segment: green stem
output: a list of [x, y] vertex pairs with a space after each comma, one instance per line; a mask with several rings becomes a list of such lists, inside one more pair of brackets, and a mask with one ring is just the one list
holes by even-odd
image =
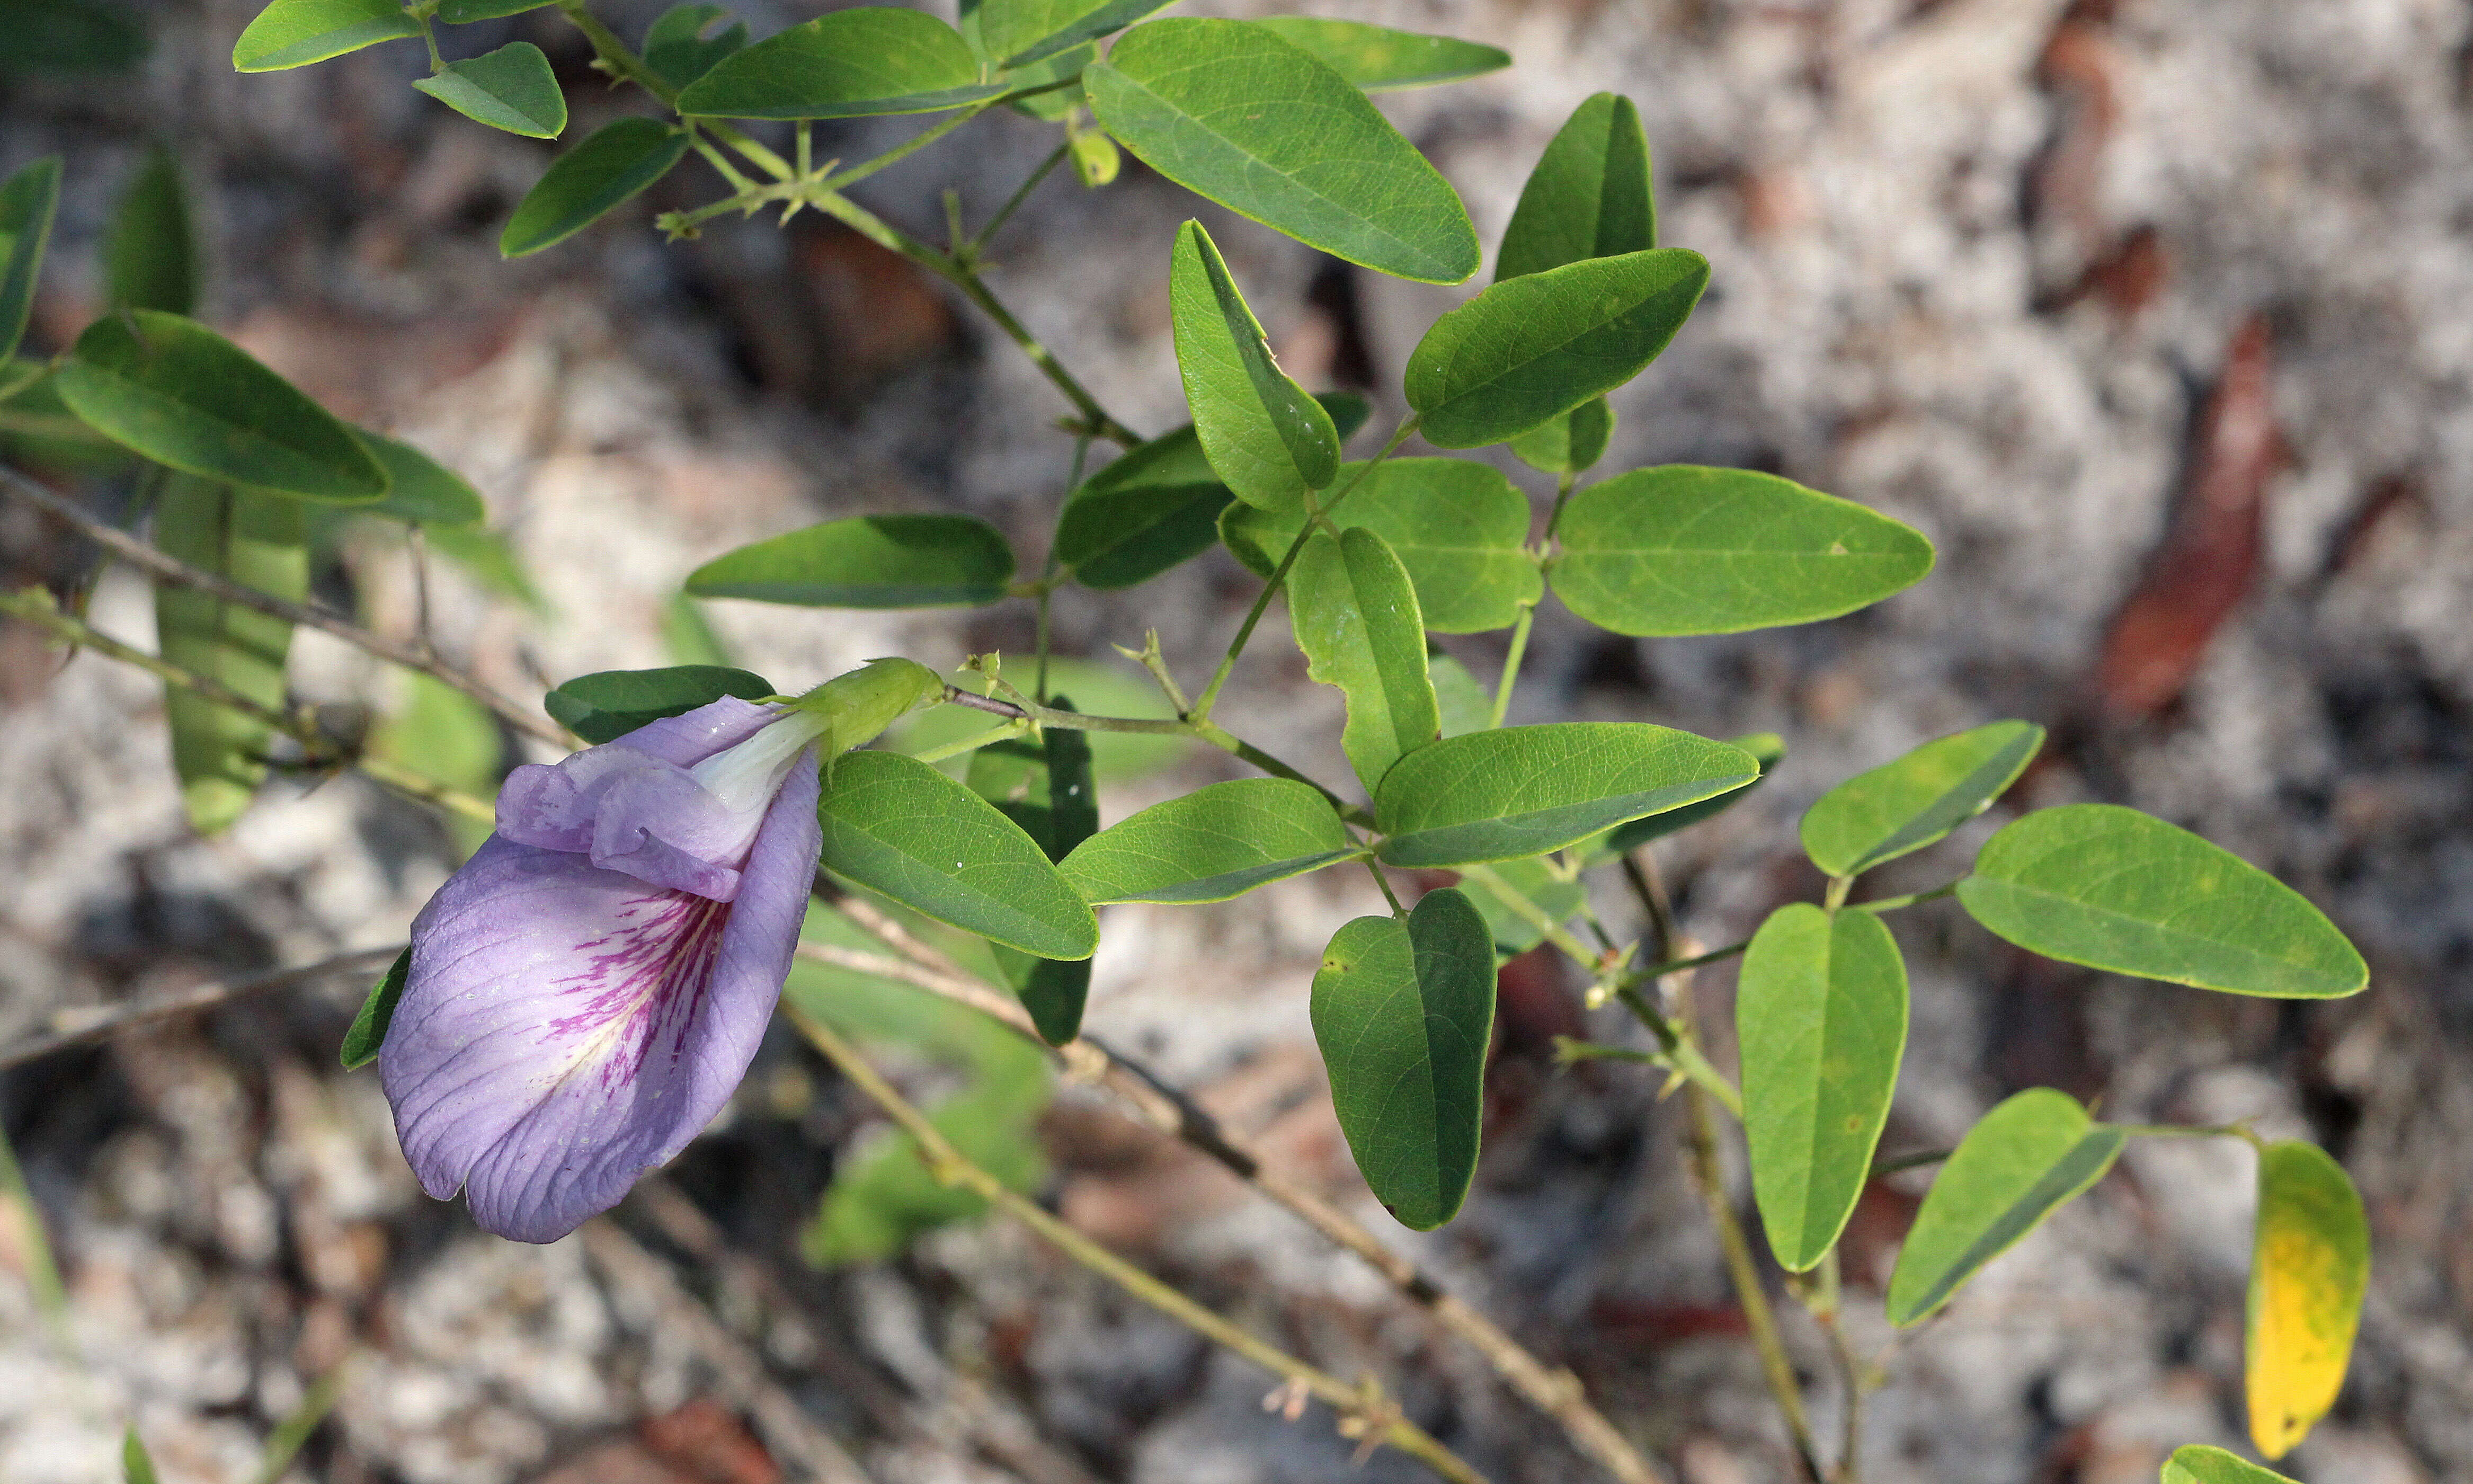
[[1395, 919], [1405, 922], [1407, 914], [1406, 910], [1389, 883], [1379, 860], [1370, 851], [1360, 858], [1388, 903]]
[[1556, 534], [1560, 518], [1576, 484], [1577, 470], [1566, 470], [1558, 477], [1557, 493], [1546, 529], [1546, 539], [1550, 542]]
[[1833, 1484], [1861, 1484], [1861, 1459], [1866, 1370], [1843, 1328], [1839, 1301], [1840, 1282], [1838, 1251], [1834, 1245], [1824, 1256], [1814, 1277], [1816, 1281], [1803, 1294], [1804, 1304], [1824, 1334], [1842, 1394], [1838, 1457]]
[[826, 178], [814, 184], [817, 191], [834, 191], [880, 171], [937, 141], [979, 116], [991, 104], [983, 103], [957, 111], [918, 134], [874, 157]]
[[915, 262], [954, 286], [1000, 328], [1081, 414], [1081, 427], [1093, 435], [1131, 448], [1143, 440], [1113, 417], [996, 298], [971, 266], [906, 234], [840, 194], [824, 194], [813, 203], [884, 248]]
[[1559, 921], [1487, 865], [1469, 865], [1458, 868], [1463, 880], [1476, 883], [1527, 923], [1539, 929], [1545, 939], [1594, 974], [1602, 967], [1602, 956], [1592, 951]]
[[983, 747], [1020, 736], [1029, 730], [1029, 722], [1024, 720], [1009, 722], [953, 742], [910, 754], [916, 760], [930, 764], [978, 750]]
[[1522, 606], [1515, 624], [1493, 705], [1490, 725], [1498, 729], [1503, 726], [1532, 627], [1535, 606], [1531, 604]]
[[[1316, 526], [1309, 520], [1300, 531], [1255, 601], [1212, 679], [1196, 702], [1191, 717], [1198, 722], [1207, 720], [1219, 694], [1275, 594], [1279, 591]], [[1320, 509], [1325, 515], [1346, 498], [1372, 469], [1392, 455], [1415, 430], [1420, 419], [1413, 415], [1402, 422], [1376, 457], [1360, 466], [1354, 476]]]
[[1687, 1092], [1689, 1107], [1687, 1131], [1692, 1177], [1717, 1235], [1726, 1267], [1767, 1381], [1797, 1455], [1813, 1484], [1825, 1484], [1826, 1476], [1818, 1463], [1799, 1386], [1749, 1246], [1726, 1190], [1718, 1154], [1711, 1100], [1696, 1083]]
[[1625, 975], [1626, 982], [1634, 984], [1645, 984], [1674, 973], [1698, 968], [1741, 954], [1749, 947], [1749, 940], [1738, 943], [1683, 959], [1666, 961], [1632, 970]]
[[973, 264], [996, 232], [1054, 169], [1068, 156], [1071, 147], [1069, 140], [1056, 148], [1030, 175], [998, 209], [986, 225], [953, 254], [962, 262]]
[[1318, 1398], [1341, 1412], [1346, 1435], [1390, 1444], [1423, 1460], [1454, 1484], [1483, 1484], [1480, 1474], [1398, 1412], [1370, 1378], [1354, 1387], [1262, 1340], [1099, 1245], [965, 1156], [922, 1112], [903, 1097], [831, 1028], [788, 1003], [783, 1013], [848, 1080], [884, 1112], [916, 1143], [927, 1167], [943, 1182], [968, 1189], [1011, 1215], [1071, 1259], [1207, 1338]]
[[1892, 911], [1955, 895], [1961, 883], [1953, 881], [1932, 890], [1851, 904], [1850, 910], [1877, 914]]

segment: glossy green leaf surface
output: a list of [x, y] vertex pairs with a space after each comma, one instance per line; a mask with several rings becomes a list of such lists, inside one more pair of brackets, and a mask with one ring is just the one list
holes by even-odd
[[1437, 742], [1409, 754], [1384, 776], [1375, 795], [1377, 816], [1388, 836], [1379, 853], [1390, 865], [1441, 867], [1532, 856], [1573, 844], [1609, 827], [1711, 798], [1755, 780], [1760, 771], [1752, 756], [1739, 749], [1679, 730], [1636, 723], [1563, 723], [1493, 730]]
[[388, 474], [389, 492], [376, 503], [362, 508], [363, 513], [388, 516], [427, 527], [459, 527], [475, 525], [486, 517], [486, 509], [478, 493], [462, 477], [407, 443], [365, 429], [354, 429], [359, 441]]
[[1284, 778], [1252, 778], [1212, 784], [1140, 811], [1084, 841], [1060, 866], [1066, 878], [1092, 904], [1133, 901], [1182, 904], [1215, 902], [1346, 859], [1357, 851], [1328, 799], [1309, 785]]
[[554, 0], [442, 0], [436, 18], [448, 24], [465, 24], [515, 15], [553, 5]]
[[[1344, 527], [1361, 527], [1382, 538], [1410, 575], [1425, 626], [1431, 633], [1462, 634], [1505, 628], [1543, 594], [1543, 581], [1537, 562], [1525, 548], [1532, 517], [1527, 498], [1497, 469], [1468, 461], [1438, 457], [1387, 460], [1359, 475], [1360, 465], [1343, 466], [1333, 485], [1350, 489], [1333, 517]], [[1250, 509], [1229, 511], [1221, 520], [1221, 532], [1234, 556], [1259, 575], [1268, 578], [1305, 522], [1303, 510], [1272, 512]]]
[[1137, 446], [1076, 489], [1061, 512], [1053, 551], [1082, 585], [1103, 590], [1133, 586], [1202, 553], [1217, 539], [1219, 516], [1235, 498], [1204, 456], [1196, 431], [1189, 425]]
[[[1576, 876], [1559, 875], [1543, 857], [1500, 862], [1489, 868], [1503, 885], [1516, 892], [1558, 924], [1568, 922], [1587, 901], [1586, 885]], [[1533, 918], [1510, 904], [1482, 880], [1464, 881], [1463, 888], [1485, 919], [1499, 957], [1506, 959], [1524, 953], [1545, 940], [1547, 929]]]
[[894, 515], [859, 516], [822, 523], [739, 548], [705, 563], [687, 578], [686, 591], [701, 597], [734, 597], [810, 607], [902, 609], [982, 605], [1005, 597], [1016, 562], [1001, 534], [984, 520], [960, 515]]
[[26, 328], [58, 202], [61, 166], [60, 157], [51, 155], [24, 166], [0, 184], [0, 370], [14, 371], [8, 365]]
[[1939, 1170], [1899, 1255], [1887, 1294], [1887, 1318], [1899, 1328], [1913, 1325], [1935, 1311], [1984, 1265], [2032, 1231], [2053, 1210], [2088, 1188], [2109, 1169], [2125, 1141], [2121, 1130], [2094, 1123], [2077, 1100], [2051, 1089], [2029, 1089], [2001, 1102], [1977, 1123]]
[[553, 139], [565, 128], [567, 113], [565, 99], [543, 53], [531, 42], [512, 42], [483, 56], [451, 63], [431, 77], [416, 80], [412, 85], [476, 122], [517, 135]]
[[237, 347], [202, 324], [169, 314], [141, 309], [105, 316], [86, 327], [54, 379], [62, 401], [90, 427], [140, 455], [188, 473], [315, 499], [355, 503], [378, 499], [388, 491], [386, 473], [349, 428]]
[[1509, 66], [1511, 56], [1498, 48], [1456, 38], [1414, 33], [1362, 22], [1304, 16], [1272, 15], [1255, 22], [1318, 58], [1361, 90], [1373, 93], [1455, 82]]
[[824, 833], [823, 867], [936, 920], [1041, 957], [1070, 960], [1090, 957], [1098, 940], [1092, 910], [1061, 876], [1039, 844], [985, 800], [927, 764], [889, 752], [864, 751], [842, 755], [828, 770], [819, 812]]
[[357, 1069], [376, 1059], [407, 979], [412, 949], [408, 945], [396, 959], [370, 993], [347, 1033], [341, 1046], [340, 1061], [346, 1070]]
[[1345, 78], [1305, 49], [1256, 24], [1233, 20], [1171, 18], [1143, 25], [1119, 39], [1107, 59], [1085, 69], [1084, 82], [1093, 110], [1108, 132], [1162, 175], [1239, 213], [1359, 266], [1420, 281], [1455, 284], [1471, 275], [1480, 263], [1476, 235], [1457, 196], [1429, 161]]
[[1751, 781], [1696, 802], [1616, 826], [1587, 848], [1592, 858], [1611, 858], [1718, 814], [1741, 801], [1787, 754], [1784, 740], [1775, 733], [1757, 733], [1727, 739], [1728, 743], [1751, 755], [1760, 773]]
[[749, 32], [744, 22], [735, 21], [729, 11], [720, 5], [688, 0], [665, 11], [648, 30], [642, 55], [646, 64], [673, 87], [683, 89], [693, 84], [721, 60], [747, 47]]
[[2018, 778], [2042, 744], [2045, 730], [2028, 722], [2004, 720], [1924, 744], [1889, 763], [1851, 778], [1823, 795], [1804, 815], [1799, 831], [1806, 852], [1825, 874], [1847, 877], [1934, 843], [1985, 809]]
[[2077, 804], [2033, 812], [2005, 827], [1987, 843], [1957, 893], [1961, 904], [1987, 929], [2017, 945], [2068, 963], [2230, 993], [2293, 998], [2348, 996], [2367, 986], [2367, 966], [2344, 936], [2309, 901], [2278, 880], [2202, 838], [2130, 808], [2105, 804]]
[[235, 70], [248, 73], [288, 69], [321, 61], [387, 40], [419, 37], [420, 28], [395, 0], [274, 0], [242, 31], [231, 55]]
[[[279, 496], [176, 475], [167, 481], [155, 514], [155, 544], [167, 555], [260, 591], [296, 602], [307, 595], [309, 571], [302, 505]], [[272, 708], [283, 706], [291, 623], [189, 588], [161, 583], [156, 590], [157, 651], [163, 658]], [[179, 687], [165, 687], [173, 766], [191, 826], [202, 835], [220, 832], [241, 817], [263, 780], [272, 728]]]
[[1274, 510], [1295, 507], [1306, 492], [1329, 486], [1339, 467], [1338, 439], [1329, 414], [1276, 367], [1262, 332], [1207, 231], [1188, 220], [1178, 231], [1171, 271], [1171, 305], [1175, 346], [1186, 396], [1204, 453], [1228, 489], [1246, 503]]
[[542, 706], [555, 720], [593, 745], [608, 743], [651, 722], [688, 711], [727, 696], [755, 702], [777, 693], [769, 681], [749, 671], [725, 666], [692, 664], [643, 670], [597, 672], [570, 679], [545, 694]]
[[1615, 418], [1605, 397], [1599, 396], [1510, 440], [1508, 446], [1518, 459], [1542, 472], [1556, 474], [1585, 472], [1603, 457], [1615, 426]]
[[1686, 321], [1709, 281], [1709, 264], [1696, 252], [1667, 248], [1595, 259], [1499, 281], [1465, 304], [1445, 314], [1429, 328], [1408, 359], [1404, 388], [1428, 441], [1449, 449], [1499, 443], [1525, 432], [1631, 380], [1662, 351]]
[[1584, 101], [1550, 142], [1525, 186], [1498, 252], [1498, 282], [1585, 259], [1619, 255], [1653, 248], [1657, 241], [1649, 150], [1636, 107], [1628, 98], [1603, 91]]
[[2245, 1390], [2252, 1443], [2271, 1460], [2288, 1453], [2333, 1406], [2345, 1376], [2359, 1326], [2370, 1269], [2370, 1233], [2363, 1200], [2341, 1165], [2314, 1144], [2289, 1141], [2270, 1144], [2260, 1155], [2253, 1256], [2246, 1301]]
[[76, 75], [130, 72], [146, 55], [150, 48], [146, 32], [119, 6], [84, 0], [0, 0], [0, 33], [10, 39], [0, 50], [0, 75]]
[[[967, 778], [970, 786], [1032, 836], [1051, 862], [1060, 863], [1095, 834], [1098, 819], [1090, 733], [1051, 727], [1037, 741], [1027, 736], [983, 748], [975, 754]], [[1062, 1045], [1077, 1037], [1089, 992], [1092, 966], [1088, 959], [1066, 961], [1039, 957], [998, 945], [989, 945], [996, 967], [1023, 1003], [1041, 1036], [1052, 1045]], [[1049, 704], [1062, 710], [1076, 709], [1069, 698], [1052, 695]]]
[[1286, 581], [1291, 625], [1313, 680], [1342, 689], [1348, 706], [1341, 745], [1360, 779], [1371, 792], [1396, 761], [1439, 737], [1439, 713], [1429, 674], [1425, 635], [1414, 588], [1402, 563], [1378, 535], [1362, 528], [1349, 528], [1335, 541], [1325, 532], [1311, 537]]
[[983, 47], [996, 65], [1007, 68], [1019, 67], [1103, 37], [1164, 7], [1170, 0], [985, 0], [976, 8], [976, 23]]
[[1738, 469], [1669, 466], [1625, 473], [1580, 490], [1567, 505], [1556, 532], [1563, 548], [1548, 574], [1557, 595], [1578, 615], [1601, 627], [1631, 635], [1672, 635], [1732, 633], [1839, 616], [1901, 591], [1930, 571], [1935, 556], [1930, 541], [1910, 528], [1856, 504], [1768, 474]]
[[1793, 903], [1772, 912], [1754, 937], [1741, 964], [1736, 1014], [1742, 1070], [1743, 1117], [1756, 1200], [1773, 1254], [1789, 1272], [1814, 1268], [1837, 1242], [1864, 1186], [1895, 1089], [1909, 1021], [1908, 979], [1898, 946], [1877, 915], [1857, 911], [1828, 912], [1807, 903]]
[[501, 233], [499, 250], [507, 258], [525, 256], [557, 245], [638, 194], [679, 163], [691, 145], [685, 132], [648, 118], [628, 116], [605, 125], [556, 159], [517, 205]]
[[1455, 1215], [1468, 1192], [1479, 1149], [1484, 1065], [1495, 1007], [1496, 956], [1482, 916], [1460, 890], [1447, 888], [1428, 893], [1405, 921], [1374, 916], [1351, 921], [1333, 938], [1312, 986], [1309, 1017], [1330, 1076], [1334, 1110], [1356, 1162], [1373, 1191], [1396, 1219], [1414, 1230], [1432, 1230]]
[[924, 12], [888, 7], [857, 7], [829, 12], [759, 41], [720, 61], [680, 95], [677, 106], [683, 114], [739, 118], [811, 119], [934, 111], [961, 107], [1004, 92], [1002, 84], [983, 81], [980, 63], [960, 33]]
[[2189, 1445], [2176, 1448], [2161, 1469], [2161, 1484], [2298, 1484], [2287, 1476], [2252, 1463], [2220, 1448], [2201, 1445]]
[[198, 244], [180, 163], [170, 150], [157, 146], [149, 150], [119, 198], [102, 248], [107, 293], [111, 306], [152, 309], [179, 315], [194, 314], [199, 298]]

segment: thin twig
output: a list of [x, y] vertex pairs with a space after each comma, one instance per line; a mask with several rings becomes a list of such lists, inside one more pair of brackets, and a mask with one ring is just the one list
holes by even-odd
[[109, 1005], [66, 1008], [53, 1013], [47, 1029], [0, 1049], [0, 1072], [67, 1048], [108, 1038], [121, 1032], [177, 1017], [211, 1009], [232, 1001], [339, 975], [371, 975], [385, 969], [403, 949], [397, 945], [357, 950], [315, 963], [250, 978], [191, 986]]
[[414, 646], [382, 636], [336, 613], [264, 593], [171, 557], [85, 514], [72, 502], [14, 469], [0, 465], [0, 489], [49, 514], [118, 558], [158, 579], [206, 593], [220, 599], [328, 634], [383, 659], [426, 674], [475, 700], [527, 734], [564, 750], [580, 745], [554, 724], [499, 695], [474, 678]]
[[1400, 1413], [1369, 1377], [1355, 1387], [1254, 1335], [1101, 1246], [971, 1161], [830, 1027], [790, 1005], [783, 1011], [807, 1039], [916, 1142], [930, 1170], [946, 1183], [967, 1188], [1027, 1226], [1068, 1257], [1216, 1344], [1298, 1385], [1342, 1413], [1342, 1435], [1387, 1443], [1424, 1461], [1454, 1484], [1484, 1484], [1473, 1468]]
[[1086, 1035], [1061, 1051], [1046, 1047], [1018, 1000], [971, 975], [863, 898], [836, 896], [837, 908], [901, 956], [896, 957], [815, 944], [801, 944], [800, 956], [917, 986], [983, 1013], [1058, 1058], [1068, 1069], [1114, 1093], [1148, 1126], [1197, 1150], [1374, 1269], [1400, 1294], [1471, 1347], [1522, 1397], [1560, 1423], [1578, 1448], [1623, 1484], [1666, 1484], [1663, 1476], [1589, 1400], [1578, 1378], [1567, 1369], [1549, 1367], [1496, 1325], [1316, 1192], [1266, 1166], [1258, 1152], [1164, 1078]]
[[269, 706], [220, 682], [123, 643], [57, 609], [47, 589], [37, 587], [12, 594], [0, 592], [0, 611], [46, 630], [73, 644], [126, 662], [211, 703], [260, 722], [302, 746], [310, 766], [345, 765], [417, 801], [494, 824], [495, 807], [489, 802], [383, 758], [365, 754], [334, 755], [332, 743], [319, 732], [310, 717]]

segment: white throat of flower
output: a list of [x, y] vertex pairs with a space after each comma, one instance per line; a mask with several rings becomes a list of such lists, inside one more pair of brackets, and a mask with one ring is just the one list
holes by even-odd
[[690, 767], [690, 776], [733, 813], [752, 813], [766, 807], [803, 749], [829, 730], [829, 719], [811, 710], [787, 710], [752, 736]]

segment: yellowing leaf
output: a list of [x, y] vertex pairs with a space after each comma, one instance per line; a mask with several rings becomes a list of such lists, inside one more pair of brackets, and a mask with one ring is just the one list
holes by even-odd
[[2290, 1451], [2332, 1406], [2343, 1379], [2358, 1327], [2369, 1268], [2368, 1230], [2361, 1198], [2341, 1167], [2322, 1151], [2304, 1142], [2281, 1142], [2264, 1149], [2260, 1163], [2258, 1214], [2247, 1304], [2245, 1384], [2253, 1443], [2271, 1461]]

